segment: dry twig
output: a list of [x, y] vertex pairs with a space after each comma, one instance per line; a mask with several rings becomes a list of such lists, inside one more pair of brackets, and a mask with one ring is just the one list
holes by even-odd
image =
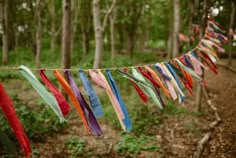
[[209, 124], [209, 130], [211, 130], [204, 135], [204, 136], [198, 143], [196, 151], [193, 156], [193, 158], [200, 158], [201, 155], [204, 148], [204, 146], [209, 140], [212, 133], [210, 132], [213, 131], [216, 126], [220, 123], [221, 119], [217, 111], [217, 108], [214, 106], [207, 93], [205, 87], [203, 87], [203, 93], [205, 97], [207, 100], [207, 104], [213, 111], [215, 116], [215, 120]]

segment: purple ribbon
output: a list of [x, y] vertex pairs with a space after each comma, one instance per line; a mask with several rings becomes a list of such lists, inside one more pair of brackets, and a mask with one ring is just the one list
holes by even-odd
[[100, 136], [102, 133], [101, 129], [97, 120], [89, 106], [79, 90], [70, 72], [71, 71], [65, 70], [64, 72], [67, 77], [69, 81], [69, 83], [71, 87], [71, 88], [80, 104], [81, 107], [84, 113], [89, 126], [93, 134], [98, 135], [96, 136]]

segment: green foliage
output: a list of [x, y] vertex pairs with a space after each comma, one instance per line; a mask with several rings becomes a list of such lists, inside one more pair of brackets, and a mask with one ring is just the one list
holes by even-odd
[[163, 110], [164, 113], [169, 115], [178, 117], [184, 115], [190, 115], [194, 116], [199, 117], [205, 114], [204, 113], [203, 111], [201, 112], [189, 111], [191, 110], [186, 109], [186, 107], [184, 107], [172, 101], [170, 101]]
[[91, 154], [89, 151], [88, 153], [86, 147], [85, 149], [85, 144], [84, 140], [78, 137], [78, 136], [74, 136], [70, 138], [66, 143], [67, 149], [71, 150], [70, 151], [70, 156], [68, 157], [72, 158], [76, 158], [80, 156]]
[[159, 151], [159, 147], [154, 143], [155, 139], [154, 137], [141, 134], [140, 136], [136, 136], [128, 133], [122, 133], [121, 135], [121, 139], [115, 147], [115, 150], [119, 153], [124, 156], [131, 156], [135, 157], [143, 150], [147, 151], [158, 152]]
[[[47, 134], [48, 135], [52, 134], [57, 131], [61, 130], [67, 126], [67, 124], [66, 123], [62, 124], [61, 125], [57, 117], [51, 109], [47, 107], [47, 105], [40, 103], [36, 104], [36, 102], [35, 101], [34, 105], [29, 105], [25, 104], [22, 100], [20, 100], [17, 94], [14, 94], [10, 96], [14, 103], [16, 112], [18, 117], [26, 132], [28, 137], [33, 139], [40, 140], [42, 141], [43, 135]], [[11, 137], [14, 137], [13, 133], [9, 124], [7, 120], [4, 115], [0, 115], [0, 122], [1, 130]]]
[[183, 107], [174, 103], [175, 102], [169, 102], [163, 110], [163, 112], [169, 115], [176, 116], [187, 114], [188, 114], [187, 108], [186, 110], [184, 107]]

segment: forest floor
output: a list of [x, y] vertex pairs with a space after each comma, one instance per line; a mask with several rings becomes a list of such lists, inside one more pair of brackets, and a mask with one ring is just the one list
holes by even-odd
[[[114, 128], [102, 120], [99, 120], [103, 133], [100, 138], [87, 134], [78, 116], [68, 120], [68, 127], [62, 131], [46, 137], [43, 141], [39, 141], [31, 142], [34, 150], [33, 157], [63, 158], [65, 157], [91, 157], [95, 158], [104, 157], [118, 157], [129, 157], [152, 158], [160, 157], [161, 158], [189, 158], [193, 156], [198, 142], [208, 130], [208, 126], [214, 119], [214, 114], [207, 105], [205, 99], [202, 100], [202, 112], [198, 113], [194, 112], [196, 108], [194, 105], [194, 97], [188, 96], [185, 105], [188, 112], [179, 113], [174, 111], [170, 112], [159, 112], [160, 123], [152, 127], [149, 134], [155, 138], [154, 143], [161, 149], [158, 151], [150, 151], [142, 150], [137, 154], [130, 153], [126, 152], [125, 154], [118, 153], [115, 147], [122, 138], [121, 135], [121, 129]], [[202, 155], [203, 158], [232, 158], [236, 157], [236, 78], [236, 74], [220, 66], [218, 75], [213, 74], [209, 69], [205, 75], [205, 79], [209, 85], [207, 91], [212, 101], [217, 108], [222, 121], [214, 130], [210, 140], [206, 145]], [[32, 88], [19, 94], [20, 99], [27, 101], [31, 100], [36, 95]], [[21, 91], [15, 87], [21, 87], [21, 81], [4, 82], [7, 91]], [[82, 139], [82, 143], [72, 142], [71, 145], [75, 145], [75, 148], [68, 148], [67, 142], [74, 139], [74, 135]], [[72, 155], [73, 150], [81, 150], [81, 152], [75, 156]], [[135, 126], [135, 122], [133, 122], [133, 126]]]

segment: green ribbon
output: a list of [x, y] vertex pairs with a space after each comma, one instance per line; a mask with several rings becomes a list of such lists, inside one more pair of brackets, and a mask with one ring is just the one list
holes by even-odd
[[182, 64], [177, 58], [173, 59], [178, 63], [180, 67], [181, 67], [186, 71], [196, 78], [197, 79], [201, 81], [203, 79], [200, 77], [191, 69]]
[[66, 121], [63, 116], [59, 106], [56, 99], [55, 98], [52, 94], [48, 92], [45, 88], [34, 75], [31, 71], [30, 69], [23, 65], [22, 65], [18, 68], [20, 72], [27, 80], [28, 80], [33, 87], [38, 93], [42, 98], [50, 107], [56, 114], [60, 120], [61, 123], [65, 121]]
[[145, 78], [142, 76], [143, 75], [139, 73], [136, 69], [132, 68], [132, 73], [134, 77], [141, 81], [140, 84], [145, 90], [145, 92], [146, 92], [150, 95], [153, 100], [158, 106], [160, 109], [164, 109], [163, 108], [160, 102], [157, 98], [156, 94], [152, 88], [152, 85], [146, 82]]

